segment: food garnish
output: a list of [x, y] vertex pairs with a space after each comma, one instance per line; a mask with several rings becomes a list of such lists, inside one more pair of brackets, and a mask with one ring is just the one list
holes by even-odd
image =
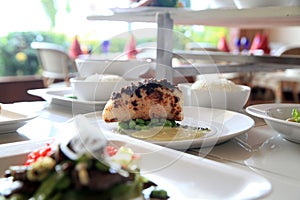
[[75, 95], [71, 94], [66, 94], [68, 95], [64, 95], [64, 97], [72, 99], [77, 99], [79, 98]]
[[293, 108], [292, 111], [291, 116], [292, 114], [292, 117], [287, 119], [287, 121], [295, 122], [300, 123], [300, 112], [295, 108]]
[[148, 120], [138, 119], [134, 119], [136, 120], [131, 120], [123, 122], [119, 122], [118, 125], [119, 125], [119, 129], [124, 130], [132, 129], [133, 130], [143, 130], [148, 129], [152, 127], [159, 126], [174, 127], [178, 127], [179, 125], [175, 120], [161, 119], [154, 119]]
[[208, 133], [210, 129], [206, 127], [199, 127], [186, 125], [182, 125], [174, 120], [162, 119], [150, 119], [152, 120], [134, 119], [136, 120], [131, 120], [124, 122], [118, 122], [118, 132], [129, 135], [136, 138], [149, 140], [160, 141], [184, 140], [191, 139], [195, 139], [203, 136]]
[[299, 123], [300, 121], [300, 114], [296, 108], [295, 107], [292, 111], [292, 116], [294, 121]]

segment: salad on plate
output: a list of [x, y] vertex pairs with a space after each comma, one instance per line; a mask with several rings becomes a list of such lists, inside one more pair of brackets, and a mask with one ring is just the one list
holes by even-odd
[[[87, 199], [91, 200], [96, 199], [112, 200], [145, 199], [168, 199], [168, 193], [164, 190], [160, 190], [154, 183], [142, 176], [138, 165], [139, 155], [133, 152], [130, 148], [123, 146], [117, 147], [97, 133], [90, 127], [79, 128], [79, 133], [68, 140], [57, 143], [49, 143], [44, 147], [30, 153], [24, 165], [14, 166], [10, 166], [5, 173], [5, 177], [0, 180], [0, 200], [12, 199], [21, 200], [25, 199], [38, 200], [76, 200]], [[83, 126], [86, 122], [86, 118], [77, 116], [74, 121], [79, 120]]]

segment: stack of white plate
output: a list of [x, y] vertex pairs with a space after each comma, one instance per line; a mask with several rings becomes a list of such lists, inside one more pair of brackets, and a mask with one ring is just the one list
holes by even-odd
[[246, 8], [264, 7], [289, 6], [299, 6], [300, 4], [300, 0], [233, 0], [237, 8], [241, 9]]

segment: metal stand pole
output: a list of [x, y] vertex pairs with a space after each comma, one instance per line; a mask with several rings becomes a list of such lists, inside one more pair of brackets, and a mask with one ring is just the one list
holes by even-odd
[[157, 33], [157, 51], [156, 60], [157, 58], [156, 65], [156, 74], [155, 74], [157, 79], [162, 79], [164, 78], [173, 83], [172, 56], [173, 58], [173, 18], [172, 20], [169, 13], [157, 13], [156, 19], [158, 28]]

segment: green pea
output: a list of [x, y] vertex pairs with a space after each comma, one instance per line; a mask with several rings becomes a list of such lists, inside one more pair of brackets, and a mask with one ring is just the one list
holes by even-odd
[[151, 124], [155, 125], [155, 124], [159, 123], [159, 119], [155, 118], [153, 119], [151, 119]]
[[145, 124], [145, 121], [142, 119], [136, 119], [136, 123], [139, 124]]
[[168, 195], [166, 191], [164, 190], [153, 190], [150, 195], [151, 198], [166, 199], [168, 198]]
[[119, 126], [121, 129], [126, 129], [124, 130], [129, 129], [129, 125], [128, 122], [121, 122], [120, 121]]
[[170, 121], [172, 122], [172, 127], [174, 127], [178, 126], [175, 120]]
[[164, 126], [168, 127], [172, 127], [172, 122], [170, 120], [166, 120]]
[[130, 120], [129, 125], [130, 130], [131, 129], [135, 129], [136, 124], [134, 120]]
[[137, 130], [142, 130], [142, 126], [138, 125], [136, 125], [135, 128]]
[[163, 123], [167, 120], [164, 118], [160, 118], [159, 121], [161, 123]]

